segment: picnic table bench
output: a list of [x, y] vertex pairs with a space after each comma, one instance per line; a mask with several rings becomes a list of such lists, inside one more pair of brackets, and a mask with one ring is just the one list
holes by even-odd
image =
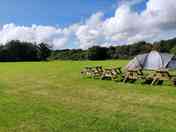
[[161, 84], [165, 81], [171, 81], [175, 86], [176, 84], [176, 80], [175, 76], [171, 75], [168, 70], [155, 70], [153, 74], [150, 74], [146, 77], [145, 82], [150, 83], [152, 84], [150, 85], [157, 85]]
[[122, 74], [121, 67], [113, 68], [102, 68], [102, 66], [91, 67], [89, 66], [87, 67], [85, 67], [81, 72], [82, 75], [87, 77], [98, 78], [103, 79], [101, 80], [106, 79], [116, 80], [114, 79], [118, 78], [118, 76], [122, 76]]
[[105, 79], [108, 78], [112, 80], [114, 80], [119, 76], [117, 75], [122, 75], [121, 67], [116, 67], [118, 68], [104, 68], [103, 71], [101, 78], [101, 79]]
[[124, 81], [125, 82], [132, 81], [133, 82], [139, 79], [143, 79], [144, 78], [143, 74], [144, 75], [142, 71], [143, 70], [137, 69], [128, 69], [125, 73], [123, 82]]
[[87, 67], [85, 67], [81, 72], [81, 74], [85, 76], [94, 78], [101, 77], [102, 73], [103, 73], [103, 69], [102, 66], [97, 66], [93, 67], [89, 66]]

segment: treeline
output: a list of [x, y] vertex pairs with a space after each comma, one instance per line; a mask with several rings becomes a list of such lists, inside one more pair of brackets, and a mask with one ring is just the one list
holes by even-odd
[[176, 55], [176, 38], [168, 40], [164, 40], [157, 42], [153, 43], [153, 44], [142, 41], [131, 45], [116, 46], [112, 46], [107, 48], [106, 47], [94, 46], [86, 50], [76, 49], [55, 50], [50, 50], [53, 48], [48, 46], [48, 44], [44, 43], [38, 44], [26, 42], [15, 41], [11, 41], [5, 44], [0, 46], [0, 61], [30, 61], [61, 60], [96, 60], [117, 59], [129, 59], [139, 54], [150, 52], [152, 50], [156, 50], [160, 52], [166, 52], [171, 53]]
[[35, 44], [27, 42], [13, 41], [11, 41], [5, 44], [6, 45], [1, 45], [0, 48], [0, 61], [36, 61], [47, 60], [51, 53], [51, 51], [48, 45], [44, 43], [39, 44]]
[[142, 41], [131, 45], [116, 46], [112, 46], [107, 48], [106, 47], [94, 46], [86, 50], [76, 49], [71, 49], [73, 50], [68, 49], [64, 50], [60, 50], [52, 51], [52, 53], [50, 57], [48, 57], [52, 60], [97, 60], [116, 59], [129, 59], [139, 54], [150, 52], [152, 50], [156, 50], [160, 52], [164, 52], [171, 53], [176, 55], [176, 38], [168, 40], [164, 40], [157, 42], [153, 43], [153, 44]]

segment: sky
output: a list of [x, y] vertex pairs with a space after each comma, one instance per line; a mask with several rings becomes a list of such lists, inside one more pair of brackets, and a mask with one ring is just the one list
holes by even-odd
[[4, 44], [9, 41], [14, 40], [19, 40], [23, 41], [40, 43], [43, 42], [47, 43], [55, 49], [77, 48], [86, 49], [94, 45], [105, 46], [114, 46], [126, 44], [131, 44], [142, 40], [149, 42], [158, 41], [162, 39], [168, 39], [176, 37], [176, 0], [104, 0], [37, 0], [0, 0], [0, 44]]
[[29, 26], [32, 24], [43, 25], [49, 25], [56, 26], [58, 25], [62, 27], [72, 25], [70, 24], [76, 23], [82, 21], [94, 13], [98, 11], [103, 11], [108, 16], [114, 15], [113, 14], [117, 1], [115, 0], [25, 0], [1, 0], [0, 9], [0, 23], [3, 24], [11, 23], [12, 22], [18, 25], [22, 25]]

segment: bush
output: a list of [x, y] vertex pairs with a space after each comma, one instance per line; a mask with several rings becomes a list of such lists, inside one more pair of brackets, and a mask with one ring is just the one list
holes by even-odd
[[0, 61], [33, 61], [46, 60], [47, 57], [49, 57], [51, 51], [47, 46], [47, 44], [41, 44], [37, 45], [32, 43], [26, 42], [15, 41], [11, 41], [6, 44], [7, 45], [1, 46], [0, 47]]
[[88, 49], [88, 59], [91, 60], [103, 60], [108, 59], [108, 49], [103, 47], [95, 46], [93, 47]]

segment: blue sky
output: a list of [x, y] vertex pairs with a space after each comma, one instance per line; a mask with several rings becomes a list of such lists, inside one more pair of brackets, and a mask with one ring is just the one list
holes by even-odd
[[73, 23], [79, 22], [84, 20], [95, 12], [100, 11], [104, 12], [107, 17], [112, 15], [113, 14], [115, 9], [116, 9], [117, 1], [115, 0], [1, 0], [0, 3], [0, 24], [4, 24], [13, 22], [19, 25], [29, 25], [33, 24], [48, 25], [52, 25], [67, 26]]
[[[94, 13], [100, 11], [104, 13], [105, 14], [105, 18], [108, 17], [113, 16], [119, 2], [118, 0], [1, 0], [0, 3], [0, 25], [5, 24], [13, 22], [14, 23], [18, 25], [29, 25], [33, 24], [42, 25], [58, 25], [62, 27], [70, 25], [78, 22], [83, 21], [93, 14]], [[144, 2], [134, 8], [139, 11], [143, 9], [145, 5]]]

